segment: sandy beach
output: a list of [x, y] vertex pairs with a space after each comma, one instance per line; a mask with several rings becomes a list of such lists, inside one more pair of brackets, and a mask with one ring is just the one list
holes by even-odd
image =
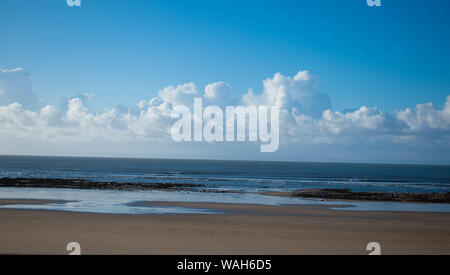
[[[207, 254], [256, 254], [260, 255], [295, 254], [367, 254], [366, 245], [370, 242], [380, 242], [383, 254], [450, 254], [450, 213], [375, 212], [336, 211], [320, 206], [271, 206], [230, 204], [141, 202], [140, 205], [165, 205], [212, 209], [225, 212], [228, 214], [187, 215], [114, 215], [28, 210], [0, 210], [0, 254], [67, 254], [66, 245], [70, 242], [77, 242], [81, 244], [82, 254]], [[0, 200], [0, 204], [24, 203], [24, 201]], [[49, 203], [44, 201], [31, 203]]]

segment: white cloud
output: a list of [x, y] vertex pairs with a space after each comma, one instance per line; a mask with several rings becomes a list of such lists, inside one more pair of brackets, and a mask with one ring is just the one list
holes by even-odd
[[174, 105], [184, 105], [189, 106], [193, 104], [192, 98], [198, 94], [197, 86], [193, 83], [189, 83], [182, 85], [178, 85], [177, 87], [169, 86], [159, 91], [159, 96], [164, 103], [168, 103]]
[[12, 103], [19, 102], [27, 109], [32, 110], [37, 110], [40, 105], [39, 99], [36, 93], [33, 91], [31, 78], [27, 72], [21, 68], [6, 70], [0, 68], [0, 105], [7, 105]]
[[217, 82], [210, 84], [206, 85], [205, 89], [204, 98], [204, 104], [207, 105], [225, 106], [228, 105], [235, 105], [236, 101], [234, 97], [233, 99], [231, 88], [229, 84], [225, 82]]
[[67, 100], [63, 109], [50, 106], [39, 107], [38, 97], [32, 90], [30, 78], [23, 69], [15, 70], [1, 70], [0, 92], [0, 140], [13, 140], [25, 138], [48, 142], [111, 142], [115, 143], [150, 142], [154, 144], [161, 142], [171, 142], [170, 129], [175, 120], [171, 118], [172, 108], [178, 104], [192, 106], [194, 97], [203, 97], [205, 104], [215, 104], [222, 106], [239, 102], [248, 105], [275, 105], [280, 107], [280, 127], [282, 143], [308, 143], [345, 144], [375, 142], [394, 143], [398, 142], [417, 144], [428, 143], [449, 146], [450, 126], [450, 95], [441, 111], [437, 110], [431, 103], [418, 105], [414, 108], [397, 111], [395, 115], [390, 115], [375, 107], [363, 106], [356, 110], [349, 112], [332, 111], [330, 101], [327, 95], [320, 92], [317, 78], [306, 71], [301, 71], [293, 77], [288, 77], [278, 73], [263, 82], [265, 90], [260, 94], [255, 94], [251, 91], [239, 98], [234, 98], [229, 84], [222, 81], [206, 85], [203, 96], [194, 83], [167, 87], [159, 91], [159, 96], [148, 100], [142, 100], [132, 107], [115, 108], [102, 112], [93, 112], [87, 106], [88, 95], [80, 96]]
[[432, 103], [422, 104], [417, 105], [414, 110], [408, 108], [405, 110], [396, 112], [396, 116], [398, 120], [403, 122], [408, 125], [408, 129], [405, 131], [413, 133], [431, 131], [440, 131], [450, 130], [450, 94], [447, 98], [446, 104], [442, 110], [436, 110]]
[[315, 118], [320, 117], [324, 111], [331, 108], [331, 102], [328, 95], [320, 93], [318, 80], [307, 71], [301, 71], [293, 77], [287, 77], [277, 72], [273, 77], [263, 81], [264, 87], [264, 92], [260, 95], [256, 95], [250, 90], [247, 94], [243, 96], [243, 103], [250, 105], [262, 105], [277, 106], [288, 111], [311, 116]]

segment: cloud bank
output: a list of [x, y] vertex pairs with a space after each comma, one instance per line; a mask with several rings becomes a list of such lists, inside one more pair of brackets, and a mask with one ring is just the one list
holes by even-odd
[[61, 108], [43, 104], [32, 88], [32, 79], [25, 70], [19, 68], [10, 70], [0, 70], [0, 138], [3, 142], [0, 149], [8, 146], [7, 142], [19, 139], [37, 140], [48, 143], [69, 142], [89, 143], [94, 142], [128, 143], [133, 142], [149, 142], [153, 144], [160, 142], [171, 142], [170, 129], [175, 121], [171, 116], [174, 106], [181, 105], [192, 106], [194, 97], [202, 97], [205, 105], [217, 105], [223, 108], [227, 105], [257, 105], [278, 106], [280, 110], [281, 147], [285, 144], [365, 144], [369, 143], [390, 144], [401, 143], [415, 146], [428, 145], [450, 147], [450, 94], [443, 109], [438, 109], [431, 103], [419, 104], [414, 107], [388, 114], [376, 107], [362, 106], [356, 110], [348, 112], [333, 111], [330, 99], [327, 95], [320, 92], [318, 79], [307, 71], [302, 71], [291, 77], [276, 73], [273, 77], [263, 80], [263, 93], [255, 93], [251, 90], [239, 97], [234, 97], [230, 85], [224, 82], [212, 83], [201, 89], [194, 83], [188, 83], [176, 86], [169, 86], [159, 91], [157, 97], [142, 100], [134, 106], [114, 108], [101, 112], [91, 111], [82, 96], [67, 100]]

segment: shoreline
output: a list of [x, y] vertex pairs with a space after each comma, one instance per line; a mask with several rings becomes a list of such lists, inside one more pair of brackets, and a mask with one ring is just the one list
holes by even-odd
[[409, 203], [418, 203], [441, 204], [450, 204], [450, 192], [446, 193], [408, 193], [386, 192], [353, 192], [348, 189], [306, 189], [289, 192], [262, 192], [257, 194], [270, 196], [298, 198], [311, 199], [321, 199], [329, 201], [353, 202], [357, 201], [362, 202], [386, 202]]
[[186, 191], [191, 191], [196, 188], [205, 186], [201, 184], [165, 183], [141, 183], [102, 181], [93, 181], [81, 179], [42, 178], [0, 178], [0, 187], [10, 188], [14, 187], [21, 188], [56, 188], [67, 189], [90, 190], [120, 190], [129, 191], [152, 190], [163, 190]]
[[333, 211], [324, 206], [302, 205], [277, 206], [210, 203], [150, 202], [138, 202], [142, 204], [161, 206], [165, 205], [204, 208], [222, 211], [227, 214], [183, 214], [137, 215], [96, 214], [38, 210], [0, 209], [0, 254], [69, 254], [65, 249], [67, 243], [76, 241], [81, 244], [82, 254], [106, 254], [207, 255], [291, 255], [314, 254], [356, 254], [367, 255], [365, 248], [369, 242], [379, 242], [382, 248], [382, 254], [450, 254], [450, 213], [388, 212]]
[[[106, 190], [129, 191], [157, 190], [166, 191], [184, 191], [218, 193], [246, 193], [245, 191], [225, 190], [220, 190], [208, 189], [208, 186], [203, 184], [183, 183], [167, 183], [157, 182], [141, 183], [101, 181], [94, 181], [79, 179], [41, 178], [0, 178], [0, 187], [9, 188], [46, 188], [50, 189], [54, 188], [86, 190]], [[273, 196], [312, 199], [319, 199], [345, 201], [362, 201], [385, 202], [435, 203], [438, 204], [450, 204], [450, 192], [444, 193], [410, 193], [388, 192], [354, 192], [348, 189], [339, 189], [307, 189], [285, 192], [278, 192], [272, 191], [255, 193], [257, 194]]]
[[51, 200], [31, 199], [4, 199], [0, 198], [0, 206], [15, 205], [36, 205], [55, 204], [61, 204], [70, 202], [72, 201], [56, 200]]

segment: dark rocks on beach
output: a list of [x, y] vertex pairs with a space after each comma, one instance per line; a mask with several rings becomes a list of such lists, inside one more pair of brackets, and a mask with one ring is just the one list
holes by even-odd
[[62, 179], [40, 178], [0, 178], [0, 187], [11, 187], [34, 188], [54, 188], [77, 189], [86, 189], [109, 190], [126, 190], [130, 191], [145, 190], [174, 190], [178, 191], [187, 190], [204, 186], [199, 184], [186, 184], [164, 183], [133, 183], [111, 182], [100, 182], [77, 179]]
[[435, 203], [450, 203], [450, 193], [393, 193], [371, 192], [352, 192], [347, 189], [311, 189], [307, 190], [303, 190], [292, 193], [294, 197], [324, 199], [347, 200], [376, 201], [401, 202], [412, 202]]
[[[206, 186], [201, 184], [165, 183], [140, 183], [118, 182], [101, 182], [78, 179], [39, 178], [0, 178], [0, 187], [42, 188], [86, 189], [105, 190], [125, 190], [129, 191], [148, 190], [196, 191], [205, 192], [230, 192], [228, 191], [217, 191], [205, 189], [198, 189]], [[394, 193], [372, 192], [353, 192], [347, 189], [308, 189], [294, 192], [291, 195], [295, 197], [321, 199], [373, 201], [404, 202], [441, 203], [450, 203], [450, 193]]]

